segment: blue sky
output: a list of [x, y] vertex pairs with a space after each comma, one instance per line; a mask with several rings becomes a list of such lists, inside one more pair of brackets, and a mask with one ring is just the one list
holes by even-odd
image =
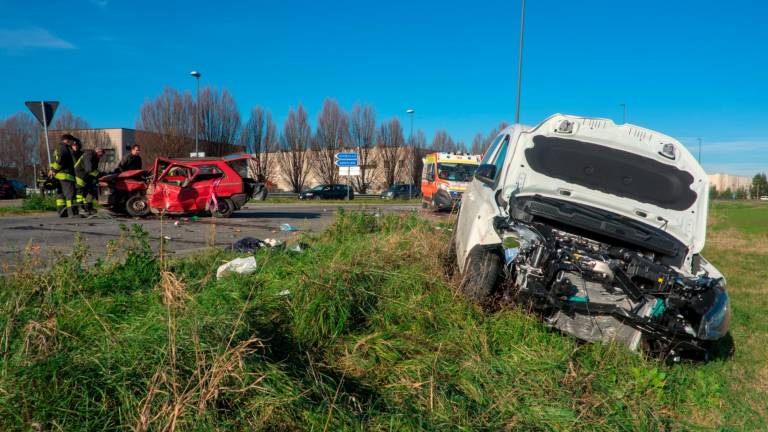
[[[24, 100], [56, 99], [96, 127], [133, 127], [142, 102], [159, 94], [165, 85], [192, 91], [194, 83], [187, 73], [195, 68], [204, 74], [201, 83], [231, 90], [245, 118], [253, 105], [263, 105], [281, 123], [289, 108], [302, 102], [314, 121], [325, 97], [335, 97], [346, 109], [359, 101], [374, 104], [380, 121], [397, 115], [406, 122], [405, 108], [416, 108], [415, 124], [431, 138], [438, 127], [469, 143], [476, 131], [486, 132], [503, 120], [513, 122], [518, 48], [520, 1], [267, 1], [215, 2], [190, 0], [183, 2], [108, 0], [70, 0], [52, 1], [0, 0], [0, 118], [24, 109]], [[707, 170], [744, 174], [768, 170], [768, 27], [764, 23], [768, 8], [765, 1], [597, 1], [528, 0], [527, 8], [521, 120], [531, 125], [556, 112], [609, 117], [621, 122], [621, 103], [628, 104], [628, 121], [672, 135], [695, 149], [697, 136], [703, 139], [703, 164]]]

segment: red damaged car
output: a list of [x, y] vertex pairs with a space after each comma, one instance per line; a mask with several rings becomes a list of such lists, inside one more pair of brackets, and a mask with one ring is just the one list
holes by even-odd
[[183, 214], [210, 213], [217, 217], [230, 217], [234, 211], [240, 208], [251, 198], [266, 200], [267, 190], [263, 181], [258, 181], [247, 177], [247, 161], [252, 157], [248, 155], [233, 155], [217, 158], [173, 159], [157, 158], [151, 171], [141, 170], [132, 170], [105, 176], [100, 179], [100, 185], [107, 188], [106, 199], [102, 198], [103, 205], [116, 213], [126, 213], [131, 216], [142, 217], [152, 213]]

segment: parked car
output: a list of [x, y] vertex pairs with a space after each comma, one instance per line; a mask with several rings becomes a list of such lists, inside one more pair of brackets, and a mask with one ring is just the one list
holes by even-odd
[[135, 217], [142, 217], [153, 213], [186, 214], [210, 212], [217, 217], [230, 217], [235, 210], [241, 208], [250, 198], [266, 199], [267, 194], [265, 184], [241, 175], [246, 172], [237, 168], [237, 164], [250, 158], [248, 155], [233, 155], [221, 158], [170, 159], [164, 158], [157, 158], [151, 170], [133, 170], [105, 176], [100, 179], [100, 185], [109, 189], [101, 199], [107, 208], [117, 213], [126, 213]]
[[354, 193], [351, 187], [341, 184], [322, 184], [302, 192], [299, 194], [298, 198], [302, 200], [319, 199], [340, 199], [345, 200], [354, 199]]
[[413, 184], [397, 184], [391, 186], [380, 194], [380, 199], [402, 199], [417, 198], [421, 196], [420, 186]]
[[19, 181], [14, 179], [8, 179], [4, 177], [0, 177], [0, 199], [11, 199], [22, 198], [26, 197], [26, 192], [27, 186]]
[[668, 136], [630, 124], [618, 125], [607, 119], [577, 117], [556, 114], [533, 128], [510, 127], [502, 131], [491, 144], [466, 191], [450, 246], [462, 277], [461, 290], [468, 297], [483, 304], [500, 297], [519, 303], [540, 314], [549, 326], [586, 341], [614, 341], [634, 350], [643, 350], [675, 360], [684, 357], [706, 357], [712, 344], [728, 335], [730, 310], [725, 277], [700, 254], [705, 244], [709, 189], [707, 175], [683, 144]]

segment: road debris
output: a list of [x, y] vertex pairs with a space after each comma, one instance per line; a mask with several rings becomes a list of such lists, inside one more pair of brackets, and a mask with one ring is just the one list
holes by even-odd
[[237, 258], [218, 267], [216, 274], [217, 278], [218, 279], [231, 273], [246, 274], [253, 273], [256, 269], [256, 259], [252, 256], [242, 258]]
[[280, 230], [286, 232], [292, 232], [299, 231], [299, 228], [287, 223], [282, 223], [284, 224], [280, 225]]

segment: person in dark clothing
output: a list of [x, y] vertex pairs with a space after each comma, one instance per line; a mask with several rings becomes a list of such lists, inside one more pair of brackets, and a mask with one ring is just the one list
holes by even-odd
[[137, 170], [142, 169], [142, 161], [140, 155], [140, 145], [133, 145], [129, 154], [126, 154], [120, 162], [115, 170], [116, 173], [132, 170]]
[[57, 194], [56, 199], [57, 211], [61, 217], [74, 217], [76, 213], [76, 209], [74, 205], [75, 191], [75, 183], [76, 181], [74, 167], [75, 162], [71, 145], [76, 142], [77, 138], [69, 134], [65, 134], [61, 138], [59, 146], [57, 150], [55, 150], [53, 160], [50, 165], [50, 170], [49, 175], [53, 177], [57, 182]]
[[98, 168], [100, 159], [105, 151], [99, 147], [92, 150], [88, 149], [83, 151], [81, 156], [75, 163], [76, 180], [78, 187], [76, 198], [81, 208], [83, 216], [86, 213], [90, 215], [94, 214], [93, 200], [98, 198], [98, 178], [100, 173]]

